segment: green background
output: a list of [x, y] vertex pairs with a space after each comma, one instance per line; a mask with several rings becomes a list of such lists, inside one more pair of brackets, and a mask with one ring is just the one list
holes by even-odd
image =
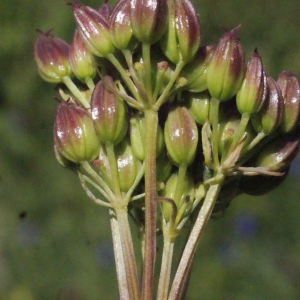
[[[62, 1], [2, 0], [0, 12], [0, 229], [0, 299], [17, 300], [63, 299], [75, 300], [118, 299], [108, 215], [106, 209], [96, 206], [85, 196], [75, 175], [61, 167], [54, 158], [52, 147], [52, 128], [56, 106], [54, 86], [46, 83], [38, 76], [33, 58], [33, 46], [37, 35], [36, 28], [43, 30], [54, 28], [54, 34], [70, 42], [75, 25], [69, 7]], [[264, 197], [241, 196], [235, 199], [221, 219], [210, 221], [205, 231], [197, 253], [190, 287], [187, 299], [216, 299], [259, 300], [300, 299], [300, 206], [299, 165], [295, 162], [292, 172], [282, 186]], [[248, 58], [256, 46], [263, 59], [267, 73], [275, 78], [283, 70], [290, 69], [300, 78], [300, 0], [274, 1], [259, 0], [212, 1], [193, 1], [199, 13], [202, 27], [202, 45], [216, 43], [225, 30], [243, 24], [238, 32]], [[91, 0], [84, 3], [97, 8], [101, 3]]]

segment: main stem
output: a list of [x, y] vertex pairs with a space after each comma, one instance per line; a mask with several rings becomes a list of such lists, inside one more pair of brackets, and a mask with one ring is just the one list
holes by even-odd
[[150, 108], [145, 110], [144, 112], [146, 128], [146, 136], [145, 159], [145, 245], [143, 269], [142, 290], [142, 300], [153, 300], [153, 278], [156, 250], [156, 141], [158, 118], [157, 111]]
[[199, 240], [204, 227], [210, 216], [222, 185], [223, 180], [223, 176], [221, 175], [216, 183], [212, 184], [209, 189], [206, 196], [197, 218], [186, 245], [178, 267], [171, 289], [168, 300], [178, 300], [182, 290], [184, 289], [185, 280], [188, 275]]

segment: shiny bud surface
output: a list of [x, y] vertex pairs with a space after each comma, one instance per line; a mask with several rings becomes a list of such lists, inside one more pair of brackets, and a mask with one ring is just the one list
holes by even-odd
[[198, 142], [198, 131], [197, 126], [193, 118], [189, 112], [186, 107], [176, 107], [169, 112], [165, 125], [164, 132], [165, 141], [169, 157], [175, 165], [185, 164], [189, 165], [193, 161], [197, 146]]
[[98, 136], [101, 142], [111, 142], [115, 144], [119, 143], [124, 137], [126, 133], [128, 125], [127, 124], [125, 104], [124, 104], [123, 100], [119, 99], [113, 92], [116, 87], [113, 80], [110, 76], [105, 76], [103, 80], [99, 81], [94, 90], [92, 95], [91, 102], [91, 112], [92, 116]]
[[62, 82], [62, 78], [66, 76], [71, 76], [72, 72], [71, 67], [69, 63], [69, 45], [65, 41], [50, 34], [50, 31], [46, 32], [40, 32], [39, 36], [35, 44], [34, 50], [34, 54], [35, 60], [37, 64], [39, 73], [44, 80], [48, 82], [55, 83]]
[[90, 7], [80, 4], [76, 3], [72, 5], [72, 10], [74, 17], [83, 39], [88, 48], [94, 55], [102, 57], [114, 52], [114, 47], [110, 39], [109, 29], [109, 25], [106, 19], [97, 11]]
[[70, 104], [65, 102], [61, 102], [57, 109], [54, 127], [54, 142], [57, 149], [65, 158], [75, 163], [79, 163], [82, 161], [92, 161], [99, 155], [100, 143], [96, 134], [91, 116], [86, 110], [77, 105]]
[[85, 78], [92, 78], [95, 76], [96, 72], [95, 66], [94, 66], [91, 52], [88, 50], [84, 42], [83, 41], [78, 29], [75, 32], [73, 40], [70, 49], [69, 56], [69, 60], [72, 70], [76, 77], [83, 81], [84, 81]]
[[299, 122], [300, 112], [300, 85], [298, 80], [295, 75], [291, 72], [285, 71], [280, 74], [278, 78], [277, 83], [281, 90], [283, 96], [284, 102], [284, 112], [282, 122], [280, 128], [282, 131], [286, 133], [291, 131], [297, 126]]
[[208, 89], [212, 96], [213, 97], [221, 101], [225, 101], [230, 99], [236, 94], [240, 87], [244, 77], [245, 67], [244, 51], [239, 39], [236, 34], [236, 30], [240, 27], [237, 27], [230, 31], [225, 33], [221, 38], [219, 42], [213, 55], [208, 68], [207, 83]]

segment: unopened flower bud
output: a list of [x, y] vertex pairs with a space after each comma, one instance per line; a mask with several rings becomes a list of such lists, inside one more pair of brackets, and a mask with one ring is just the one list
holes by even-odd
[[299, 122], [300, 108], [300, 85], [298, 80], [295, 75], [291, 72], [285, 71], [280, 74], [277, 83], [280, 88], [281, 89], [284, 101], [284, 112], [283, 117], [280, 128], [282, 131], [286, 133], [291, 131], [297, 126]]
[[299, 148], [299, 144], [300, 138], [299, 132], [291, 134], [286, 134], [285, 136], [281, 136], [267, 145], [261, 152], [255, 162], [256, 167], [265, 167], [272, 171], [279, 171], [287, 168], [295, 157], [298, 152]]
[[214, 52], [215, 48], [214, 46], [204, 46], [199, 48], [192, 62], [186, 65], [181, 72], [180, 75], [187, 79], [187, 83], [183, 89], [196, 93], [204, 91], [207, 89], [207, 74], [208, 66]]
[[266, 83], [266, 75], [264, 71], [261, 58], [255, 49], [254, 53], [251, 55], [247, 65], [246, 73], [241, 87], [238, 92], [236, 96], [236, 102], [238, 110], [241, 114], [246, 113], [252, 114], [258, 112], [261, 108], [264, 102], [265, 89], [267, 88]]
[[82, 161], [92, 161], [99, 155], [100, 143], [96, 134], [91, 116], [86, 110], [77, 105], [70, 104], [65, 102], [61, 102], [57, 109], [54, 127], [54, 142], [57, 149], [65, 158], [75, 163], [79, 163]]
[[69, 62], [69, 45], [64, 41], [50, 34], [50, 31], [46, 32], [40, 32], [39, 36], [35, 44], [34, 51], [34, 55], [37, 65], [39, 73], [44, 80], [48, 82], [57, 83], [62, 82], [62, 78], [66, 76], [72, 76], [72, 71]]
[[207, 83], [208, 89], [211, 95], [215, 98], [221, 101], [225, 101], [230, 99], [236, 94], [240, 87], [244, 77], [245, 65], [244, 53], [243, 48], [236, 34], [236, 30], [240, 27], [237, 27], [232, 30], [224, 34], [221, 38], [219, 42], [213, 55], [208, 68]]
[[281, 91], [277, 83], [271, 77], [267, 76], [267, 81], [268, 95], [263, 106], [259, 112], [255, 114], [251, 115], [252, 124], [256, 132], [260, 133], [261, 131], [265, 134], [269, 134], [273, 132], [280, 126], [283, 116], [284, 102]]
[[167, 21], [167, 5], [166, 0], [131, 0], [131, 21], [133, 33], [137, 40], [144, 43], [153, 44], [159, 40], [164, 33], [166, 29]]
[[[179, 212], [181, 207], [184, 205], [187, 198], [188, 196], [188, 200], [192, 203], [195, 194], [193, 181], [189, 176], [185, 176], [183, 182], [180, 182], [182, 194], [181, 195], [177, 195], [177, 199], [175, 199], [175, 193], [178, 182], [178, 175], [179, 174], [175, 173], [170, 176], [165, 185], [165, 187], [160, 193], [162, 197], [173, 199], [177, 208], [177, 213]], [[162, 201], [162, 209], [164, 217], [167, 222], [170, 221], [171, 216], [173, 207], [168, 202]], [[191, 205], [186, 205], [186, 211], [187, 213]]]
[[168, 27], [165, 33], [160, 42], [161, 47], [163, 52], [170, 61], [176, 64], [181, 60], [186, 63], [192, 60], [198, 49], [200, 44], [200, 39], [201, 35], [200, 30], [200, 25], [198, 17], [192, 4], [189, 0], [167, 0], [168, 4]]
[[114, 7], [111, 15], [110, 22], [110, 31], [111, 39], [117, 49], [122, 50], [129, 48], [130, 50], [136, 45], [136, 41], [134, 37], [133, 38], [133, 33], [131, 25], [130, 12], [130, 0], [119, 0], [117, 4]]
[[131, 146], [126, 139], [123, 139], [122, 142], [115, 147], [115, 153], [117, 161], [120, 187], [121, 191], [126, 193], [131, 187], [135, 180], [139, 170], [141, 166], [141, 162], [138, 160], [133, 151]]
[[109, 1], [107, 0], [102, 4], [101, 4], [99, 8], [98, 7], [98, 11], [100, 14], [105, 20], [105, 21], [109, 23], [112, 11], [112, 10], [111, 6], [107, 3]]
[[197, 126], [193, 118], [189, 112], [186, 107], [177, 107], [170, 111], [167, 118], [165, 125], [164, 132], [165, 141], [169, 157], [175, 165], [185, 164], [189, 165], [193, 161], [197, 146], [198, 142], [198, 131]]
[[76, 171], [78, 167], [78, 164], [71, 161], [67, 159], [61, 154], [57, 148], [57, 147], [54, 143], [54, 152], [56, 160], [57, 160], [60, 165], [73, 171]]
[[85, 78], [92, 78], [95, 76], [96, 72], [95, 66], [94, 66], [91, 52], [88, 50], [77, 28], [75, 31], [74, 37], [70, 48], [69, 56], [69, 60], [72, 70], [76, 77], [83, 81], [84, 81]]
[[103, 16], [97, 11], [90, 7], [80, 4], [76, 3], [72, 5], [72, 9], [74, 17], [83, 39], [88, 48], [91, 52], [97, 56], [104, 57], [109, 54], [114, 52], [114, 48], [113, 44], [110, 39], [109, 28], [109, 24]]
[[189, 93], [187, 100], [188, 103], [187, 106], [190, 112], [194, 119], [198, 124], [203, 125], [208, 120], [209, 116], [209, 109], [210, 99], [211, 97], [207, 90], [201, 93]]
[[[141, 115], [137, 114], [130, 119], [130, 137], [132, 148], [135, 154], [139, 160], [143, 161], [145, 159], [146, 139], [146, 135], [145, 120]], [[162, 152], [164, 148], [164, 138], [162, 130], [159, 124], [157, 128], [156, 151], [156, 156], [159, 157]]]
[[102, 142], [111, 142], [117, 144], [123, 139], [125, 135], [127, 130], [127, 125], [126, 112], [124, 101], [116, 96], [113, 91], [116, 87], [113, 80], [110, 76], [105, 76], [103, 80], [99, 81], [94, 90], [92, 95], [91, 102], [91, 112], [92, 116], [99, 139]]

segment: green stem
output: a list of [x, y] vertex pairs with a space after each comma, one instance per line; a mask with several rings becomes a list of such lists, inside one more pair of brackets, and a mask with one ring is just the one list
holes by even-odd
[[190, 270], [193, 259], [200, 237], [205, 225], [210, 217], [212, 211], [222, 185], [224, 178], [222, 174], [220, 174], [215, 177], [217, 181], [211, 185], [207, 193], [204, 201], [187, 242], [182, 256], [174, 279], [169, 296], [168, 300], [180, 300], [179, 296], [181, 295], [182, 291], [185, 287], [185, 282]]
[[211, 99], [210, 114], [210, 118], [209, 118], [212, 123], [212, 140], [211, 145], [212, 143], [213, 159], [214, 167], [217, 168], [219, 167], [218, 147], [219, 137], [218, 123], [219, 117], [219, 105], [220, 101], [217, 99], [213, 98]]
[[113, 64], [120, 74], [133, 96], [138, 102], [143, 103], [144, 103], [137, 91], [137, 90], [130, 78], [122, 66], [113, 54], [108, 54], [107, 59]]
[[82, 167], [87, 173], [91, 178], [92, 178], [102, 187], [105, 192], [107, 196], [107, 200], [111, 202], [115, 199], [115, 196], [107, 184], [99, 175], [90, 165], [87, 161], [84, 161], [80, 163]]
[[[183, 183], [185, 180], [186, 173], [187, 169], [187, 165], [185, 164], [180, 164], [178, 172], [177, 182], [174, 195], [174, 199], [173, 199], [179, 208], [181, 207], [183, 203], [180, 202], [182, 197], [184, 186], [183, 188]], [[184, 202], [184, 199], [183, 200]]]
[[129, 292], [129, 299], [136, 300], [140, 300], [140, 295], [137, 272], [135, 256], [133, 246], [130, 228], [128, 220], [128, 216], [127, 209], [123, 206], [117, 206], [116, 204], [115, 211], [118, 222], [123, 254], [126, 272], [127, 281]]
[[125, 264], [124, 259], [123, 253], [120, 233], [118, 221], [115, 216], [112, 210], [109, 210], [112, 235], [114, 253], [116, 268], [117, 277], [120, 297], [120, 299], [125, 300], [130, 299], [129, 296], [129, 290], [127, 281]]
[[69, 76], [64, 76], [62, 80], [63, 80], [63, 82], [67, 87], [70, 91], [76, 98], [85, 108], [89, 108], [90, 106], [90, 105], [84, 96], [81, 92], [73, 82]]
[[105, 147], [109, 163], [111, 174], [111, 181], [113, 185], [113, 191], [117, 199], [121, 199], [119, 200], [122, 201], [122, 197], [120, 189], [119, 177], [118, 172], [118, 168], [117, 161], [115, 155], [114, 148], [114, 144], [111, 142], [106, 142], [105, 145]]
[[143, 268], [142, 295], [142, 300], [152, 300], [153, 296], [153, 277], [156, 249], [156, 141], [158, 118], [158, 112], [151, 109], [144, 110], [145, 119], [146, 133], [145, 166], [145, 246]]
[[166, 300], [168, 296], [169, 287], [172, 262], [174, 246], [174, 242], [175, 238], [173, 234], [170, 234], [170, 229], [169, 227], [166, 223], [164, 226], [164, 243], [162, 259], [161, 270], [159, 280], [157, 296], [156, 300]]
[[233, 139], [228, 152], [227, 151], [227, 158], [234, 149], [235, 151], [235, 149], [241, 141], [241, 137], [242, 139], [244, 134], [250, 118], [250, 114], [248, 113], [243, 113], [239, 124], [235, 130], [233, 135]]
[[180, 61], [176, 66], [175, 70], [171, 78], [163, 92], [160, 96], [155, 105], [155, 109], [157, 109], [158, 110], [161, 105], [166, 101], [170, 91], [174, 84], [181, 71], [185, 64], [183, 61]]
[[85, 77], [85, 82], [88, 87], [89, 88], [92, 93], [95, 87], [95, 85], [92, 78], [91, 77], [87, 77], [86, 79]]
[[151, 67], [150, 48], [150, 44], [146, 43], [142, 43], [142, 54], [144, 67], [145, 73], [145, 83], [148, 99], [149, 99], [151, 104], [153, 104], [152, 93], [152, 76]]

